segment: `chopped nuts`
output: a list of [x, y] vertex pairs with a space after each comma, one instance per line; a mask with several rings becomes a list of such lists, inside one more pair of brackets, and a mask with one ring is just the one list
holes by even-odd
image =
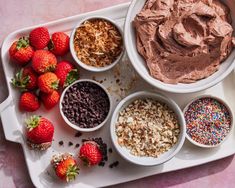
[[88, 20], [84, 22], [81, 26], [77, 28], [74, 38], [74, 46], [76, 53], [77, 57], [84, 63], [90, 66], [99, 67], [103, 67], [112, 64], [117, 58], [121, 54], [123, 47], [122, 37], [118, 29], [110, 22], [103, 19], [91, 19], [93, 20]]
[[29, 140], [27, 140], [27, 143], [30, 149], [35, 150], [39, 150], [43, 151], [49, 149], [47, 148], [51, 147], [52, 142], [49, 142], [38, 144], [33, 143]]
[[120, 112], [116, 125], [116, 134], [118, 138], [118, 144], [125, 147], [130, 150], [130, 153], [136, 156], [140, 156], [157, 157], [161, 154], [169, 150], [177, 142], [180, 131], [179, 125], [175, 114], [167, 105], [152, 99], [138, 99], [130, 104]]

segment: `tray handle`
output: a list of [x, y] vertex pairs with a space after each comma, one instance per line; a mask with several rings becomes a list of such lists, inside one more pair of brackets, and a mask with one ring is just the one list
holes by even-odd
[[5, 136], [6, 139], [13, 142], [22, 143], [22, 134], [17, 127], [18, 125], [18, 121], [15, 114], [14, 110], [15, 106], [14, 107], [13, 101], [11, 96], [8, 96], [7, 99], [0, 104], [0, 115], [2, 123], [3, 129]]
[[0, 104], [0, 114], [10, 105], [12, 100], [10, 96], [9, 96], [1, 103]]

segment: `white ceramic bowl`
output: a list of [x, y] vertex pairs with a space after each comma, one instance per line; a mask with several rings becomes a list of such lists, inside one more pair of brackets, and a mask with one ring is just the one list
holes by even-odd
[[[221, 64], [219, 70], [215, 73], [207, 78], [196, 82], [195, 83], [185, 84], [180, 83], [175, 85], [171, 84], [167, 84], [160, 81], [150, 76], [149, 71], [146, 65], [145, 60], [141, 57], [137, 51], [136, 46], [136, 37], [135, 30], [132, 23], [136, 15], [140, 12], [146, 1], [147, 0], [132, 0], [126, 18], [125, 26], [124, 31], [124, 36], [125, 46], [129, 57], [135, 69], [142, 78], [155, 87], [165, 91], [176, 93], [188, 93], [200, 91], [205, 89], [211, 87], [221, 81], [232, 71], [234, 67], [233, 63], [235, 59], [235, 48], [230, 56], [226, 60], [226, 61]], [[231, 10], [231, 14], [233, 19], [232, 25], [235, 30], [235, 5], [234, 0], [225, 0], [222, 2], [226, 3]]]
[[[123, 99], [117, 106], [112, 116], [110, 128], [111, 136], [112, 141], [116, 149], [121, 156], [128, 161], [135, 164], [145, 166], [152, 166], [161, 164], [169, 160], [175, 156], [180, 150], [183, 145], [185, 138], [186, 133], [186, 129], [184, 117], [182, 112], [178, 105], [171, 99], [168, 98], [159, 94], [152, 93], [144, 91], [140, 91], [142, 92], [137, 92], [130, 95]], [[168, 107], [172, 109], [175, 113], [179, 122], [180, 126], [180, 135], [179, 135], [177, 143], [168, 151], [162, 154], [157, 158], [151, 157], [144, 157], [136, 156], [132, 155], [128, 149], [124, 147], [122, 147], [118, 144], [117, 139], [115, 124], [116, 124], [119, 114], [119, 112], [127, 106], [132, 102], [137, 99], [140, 99], [147, 98], [155, 99], [160, 102], [162, 102], [168, 105]]]
[[[81, 79], [77, 81], [76, 81], [65, 89], [62, 94], [60, 99], [59, 110], [60, 108], [60, 113], [64, 120], [68, 125], [74, 129], [75, 129], [82, 132], [91, 132], [100, 129], [107, 121], [111, 114], [112, 107], [112, 103], [110, 95], [104, 86], [97, 82], [89, 79]], [[100, 87], [104, 90], [108, 97], [110, 106], [109, 107], [109, 111], [107, 116], [102, 123], [101, 122], [98, 126], [91, 128], [82, 128], [70, 122], [64, 114], [62, 110], [62, 102], [65, 94], [70, 87], [81, 82], [90, 82], [95, 84]]]
[[214, 148], [219, 146], [228, 138], [232, 131], [233, 127], [234, 118], [232, 110], [230, 106], [223, 100], [217, 97], [210, 95], [202, 95], [200, 96], [199, 96], [189, 102], [186, 106], [183, 111], [183, 114], [185, 114], [185, 113], [188, 109], [188, 108], [191, 104], [199, 99], [204, 98], [211, 98], [216, 100], [225, 106], [229, 112], [229, 113], [231, 117], [231, 127], [229, 132], [226, 136], [223, 141], [216, 145], [207, 145], [201, 144], [193, 140], [187, 133], [187, 125], [186, 128], [186, 138], [193, 144], [200, 147], [205, 148]]
[[120, 33], [123, 39], [122, 31], [120, 27], [111, 19], [106, 17], [100, 16], [91, 16], [93, 17], [88, 17], [79, 22], [73, 30], [70, 37], [70, 50], [73, 58], [76, 62], [79, 65], [86, 70], [94, 72], [101, 72], [106, 71], [114, 67], [121, 59], [124, 53], [124, 39], [123, 42], [122, 51], [121, 53], [113, 63], [104, 67], [96, 67], [87, 65], [84, 63], [78, 58], [74, 49], [74, 45], [73, 40], [74, 42], [74, 36], [76, 32], [76, 29], [83, 23], [88, 20], [97, 19], [102, 19], [107, 21], [111, 23], [117, 28]]

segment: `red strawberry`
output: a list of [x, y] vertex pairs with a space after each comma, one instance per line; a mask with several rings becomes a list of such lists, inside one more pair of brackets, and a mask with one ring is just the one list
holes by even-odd
[[48, 45], [48, 49], [54, 54], [60, 56], [62, 56], [66, 54], [69, 50], [69, 36], [62, 32], [57, 32], [53, 34], [52, 33], [51, 39]]
[[54, 107], [58, 102], [60, 98], [60, 94], [56, 91], [54, 91], [50, 94], [43, 93], [41, 92], [40, 94], [42, 101], [46, 109], [48, 109], [48, 110]]
[[36, 49], [38, 50], [43, 49], [46, 47], [50, 40], [50, 36], [47, 28], [43, 27], [39, 27], [35, 29], [30, 32], [29, 37], [30, 44]]
[[30, 92], [26, 92], [22, 94], [20, 98], [19, 105], [20, 109], [28, 112], [32, 112], [38, 110], [40, 106], [40, 104], [36, 95]]
[[41, 91], [45, 93], [48, 93], [49, 94], [53, 92], [53, 91], [58, 89], [59, 81], [59, 80], [55, 74], [51, 72], [46, 72], [48, 73], [44, 73], [44, 74], [39, 76], [38, 81], [38, 86]]
[[74, 67], [71, 63], [66, 61], [61, 61], [63, 62], [58, 63], [56, 68], [55, 73], [60, 80], [60, 84], [62, 87], [66, 87], [71, 84], [78, 79], [78, 70], [76, 69], [74, 69]]
[[33, 149], [37, 149], [44, 150], [51, 146], [52, 141], [54, 133], [54, 127], [52, 123], [48, 120], [45, 118], [38, 116], [33, 116], [26, 121], [27, 126], [27, 130], [26, 135], [29, 146]]
[[33, 69], [30, 67], [25, 67], [27, 68], [22, 68], [18, 73], [17, 72], [15, 76], [12, 80], [12, 83], [14, 87], [21, 89], [19, 90], [24, 91], [31, 90], [37, 88], [37, 76]]
[[61, 178], [60, 179], [68, 182], [74, 180], [79, 173], [79, 168], [75, 160], [72, 155], [68, 153], [65, 153], [61, 155], [54, 155], [52, 158], [51, 163], [55, 170], [57, 177]]
[[99, 164], [102, 160], [102, 154], [97, 143], [93, 141], [86, 141], [88, 142], [84, 142], [80, 149], [79, 157], [83, 162], [84, 160], [84, 164], [88, 166], [91, 166]]
[[55, 55], [50, 52], [46, 50], [36, 50], [32, 59], [32, 66], [35, 71], [40, 74], [51, 71], [55, 71], [53, 70], [55, 69], [57, 64], [57, 60], [55, 56]]
[[11, 46], [9, 50], [10, 57], [15, 60], [16, 60], [16, 63], [23, 66], [24, 65], [26, 64], [32, 59], [34, 52], [33, 48], [29, 45], [29, 41], [28, 38], [24, 37], [23, 37], [16, 41], [11, 45]]

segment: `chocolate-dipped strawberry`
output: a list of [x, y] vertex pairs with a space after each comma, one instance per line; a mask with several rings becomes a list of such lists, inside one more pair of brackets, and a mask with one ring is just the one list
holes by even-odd
[[27, 143], [31, 149], [44, 150], [48, 149], [51, 146], [54, 133], [54, 127], [52, 123], [47, 119], [46, 118], [34, 115], [34, 116], [31, 117], [26, 121], [27, 127], [26, 135], [27, 139]]
[[72, 155], [68, 153], [64, 153], [64, 154], [55, 155], [52, 157], [51, 164], [53, 167], [58, 178], [67, 182], [74, 180], [79, 173], [79, 168], [76, 161]]

